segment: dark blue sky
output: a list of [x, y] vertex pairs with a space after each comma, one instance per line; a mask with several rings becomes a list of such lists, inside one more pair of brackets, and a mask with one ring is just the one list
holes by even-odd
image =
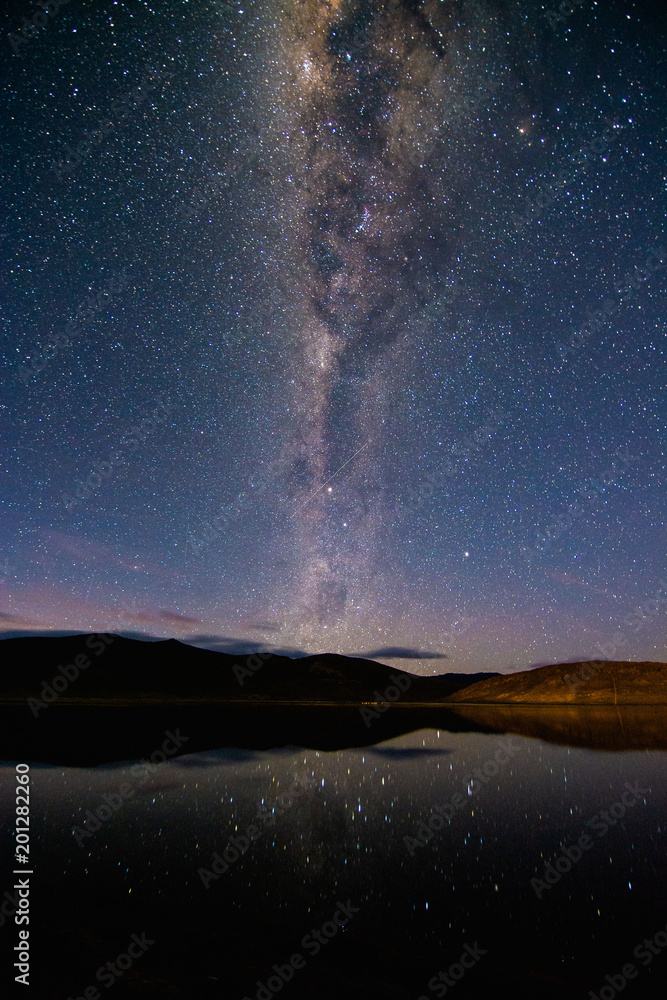
[[652, 3], [585, 3], [560, 22], [540, 3], [205, 3], [69, 0], [28, 38], [17, 33], [38, 8], [11, 1], [2, 12], [2, 409], [0, 600], [4, 634], [99, 630], [182, 639], [234, 650], [386, 652], [380, 659], [420, 672], [518, 668], [577, 657], [664, 660], [667, 583], [665, 467], [665, 15]]

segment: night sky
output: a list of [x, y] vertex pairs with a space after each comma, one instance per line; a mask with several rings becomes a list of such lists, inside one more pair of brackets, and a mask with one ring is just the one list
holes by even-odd
[[585, 2], [566, 17], [535, 1], [319, 0], [254, 2], [72, 0], [27, 26], [38, 6], [12, 0], [2, 10], [2, 351], [2, 483], [0, 605], [3, 635], [100, 631], [182, 640], [232, 652], [261, 649], [366, 655], [418, 673], [516, 669], [574, 658], [667, 660], [665, 305], [666, 15], [656, 2]]

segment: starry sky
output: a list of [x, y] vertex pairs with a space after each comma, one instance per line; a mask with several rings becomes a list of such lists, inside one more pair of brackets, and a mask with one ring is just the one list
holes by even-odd
[[572, 659], [666, 660], [667, 564], [665, 446], [665, 15], [655, 3], [586, 2], [565, 16], [534, 0], [316, 0], [70, 1], [47, 15], [10, 0], [2, 17], [2, 332], [1, 635], [105, 631], [146, 638], [174, 638], [226, 651], [277, 650], [294, 656], [325, 651], [367, 656], [420, 673], [515, 669]]

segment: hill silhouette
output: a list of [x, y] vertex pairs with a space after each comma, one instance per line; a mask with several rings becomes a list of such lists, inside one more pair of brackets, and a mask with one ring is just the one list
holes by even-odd
[[294, 659], [265, 653], [235, 655], [196, 648], [173, 639], [150, 642], [110, 635], [81, 635], [54, 637], [24, 637], [4, 640], [1, 646], [4, 666], [0, 675], [0, 701], [9, 704], [32, 698], [55, 704], [186, 704], [223, 702], [355, 705], [394, 700], [403, 704], [436, 704], [464, 687], [494, 676], [491, 672], [472, 674], [453, 673], [422, 678], [368, 659], [332, 654], [321, 654]]
[[368, 659], [325, 654], [294, 659], [266, 654], [233, 655], [195, 648], [174, 640], [148, 642], [111, 635], [84, 634], [58, 637], [26, 637], [2, 640], [3, 664], [0, 674], [0, 760], [18, 759], [82, 766], [149, 756], [172, 730], [188, 737], [178, 753], [190, 754], [222, 747], [239, 747], [254, 751], [273, 747], [300, 746], [326, 750], [375, 745], [424, 728], [485, 733], [511, 732], [535, 738], [598, 749], [664, 748], [667, 706], [667, 664], [621, 663], [560, 664], [507, 675], [484, 673], [418, 677]]

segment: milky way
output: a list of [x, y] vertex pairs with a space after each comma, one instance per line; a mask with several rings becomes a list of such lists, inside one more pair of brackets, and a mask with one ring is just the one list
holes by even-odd
[[401, 355], [389, 349], [400, 343], [413, 347], [410, 322], [434, 296], [461, 240], [455, 210], [451, 204], [457, 166], [440, 162], [445, 139], [442, 109], [454, 102], [449, 91], [450, 48], [465, 41], [466, 33], [441, 3], [421, 4], [415, 2], [311, 4], [296, 9], [285, 48], [290, 82], [288, 97], [292, 119], [290, 139], [297, 190], [292, 212], [304, 316], [295, 351], [293, 408], [298, 415], [299, 436], [286, 447], [290, 487], [294, 490], [302, 576], [297, 603], [323, 623], [357, 605], [373, 576], [378, 528], [386, 514], [384, 490], [378, 465], [383, 443], [382, 425], [387, 399], [387, 366]]
[[[362, 653], [420, 672], [523, 668], [535, 663], [618, 654], [644, 660], [664, 659], [665, 510], [664, 381], [664, 50], [660, 8], [651, 2], [581, 5], [560, 21], [536, 0], [363, 2], [166, 0], [162, 4], [63, 5], [32, 38], [6, 47], [0, 192], [7, 208], [0, 241], [9, 279], [3, 296], [1, 364], [4, 504], [0, 513], [0, 611], [6, 634], [93, 630], [176, 638], [228, 650]], [[2, 11], [5, 38], [21, 28], [25, 3], [8, 0]]]

